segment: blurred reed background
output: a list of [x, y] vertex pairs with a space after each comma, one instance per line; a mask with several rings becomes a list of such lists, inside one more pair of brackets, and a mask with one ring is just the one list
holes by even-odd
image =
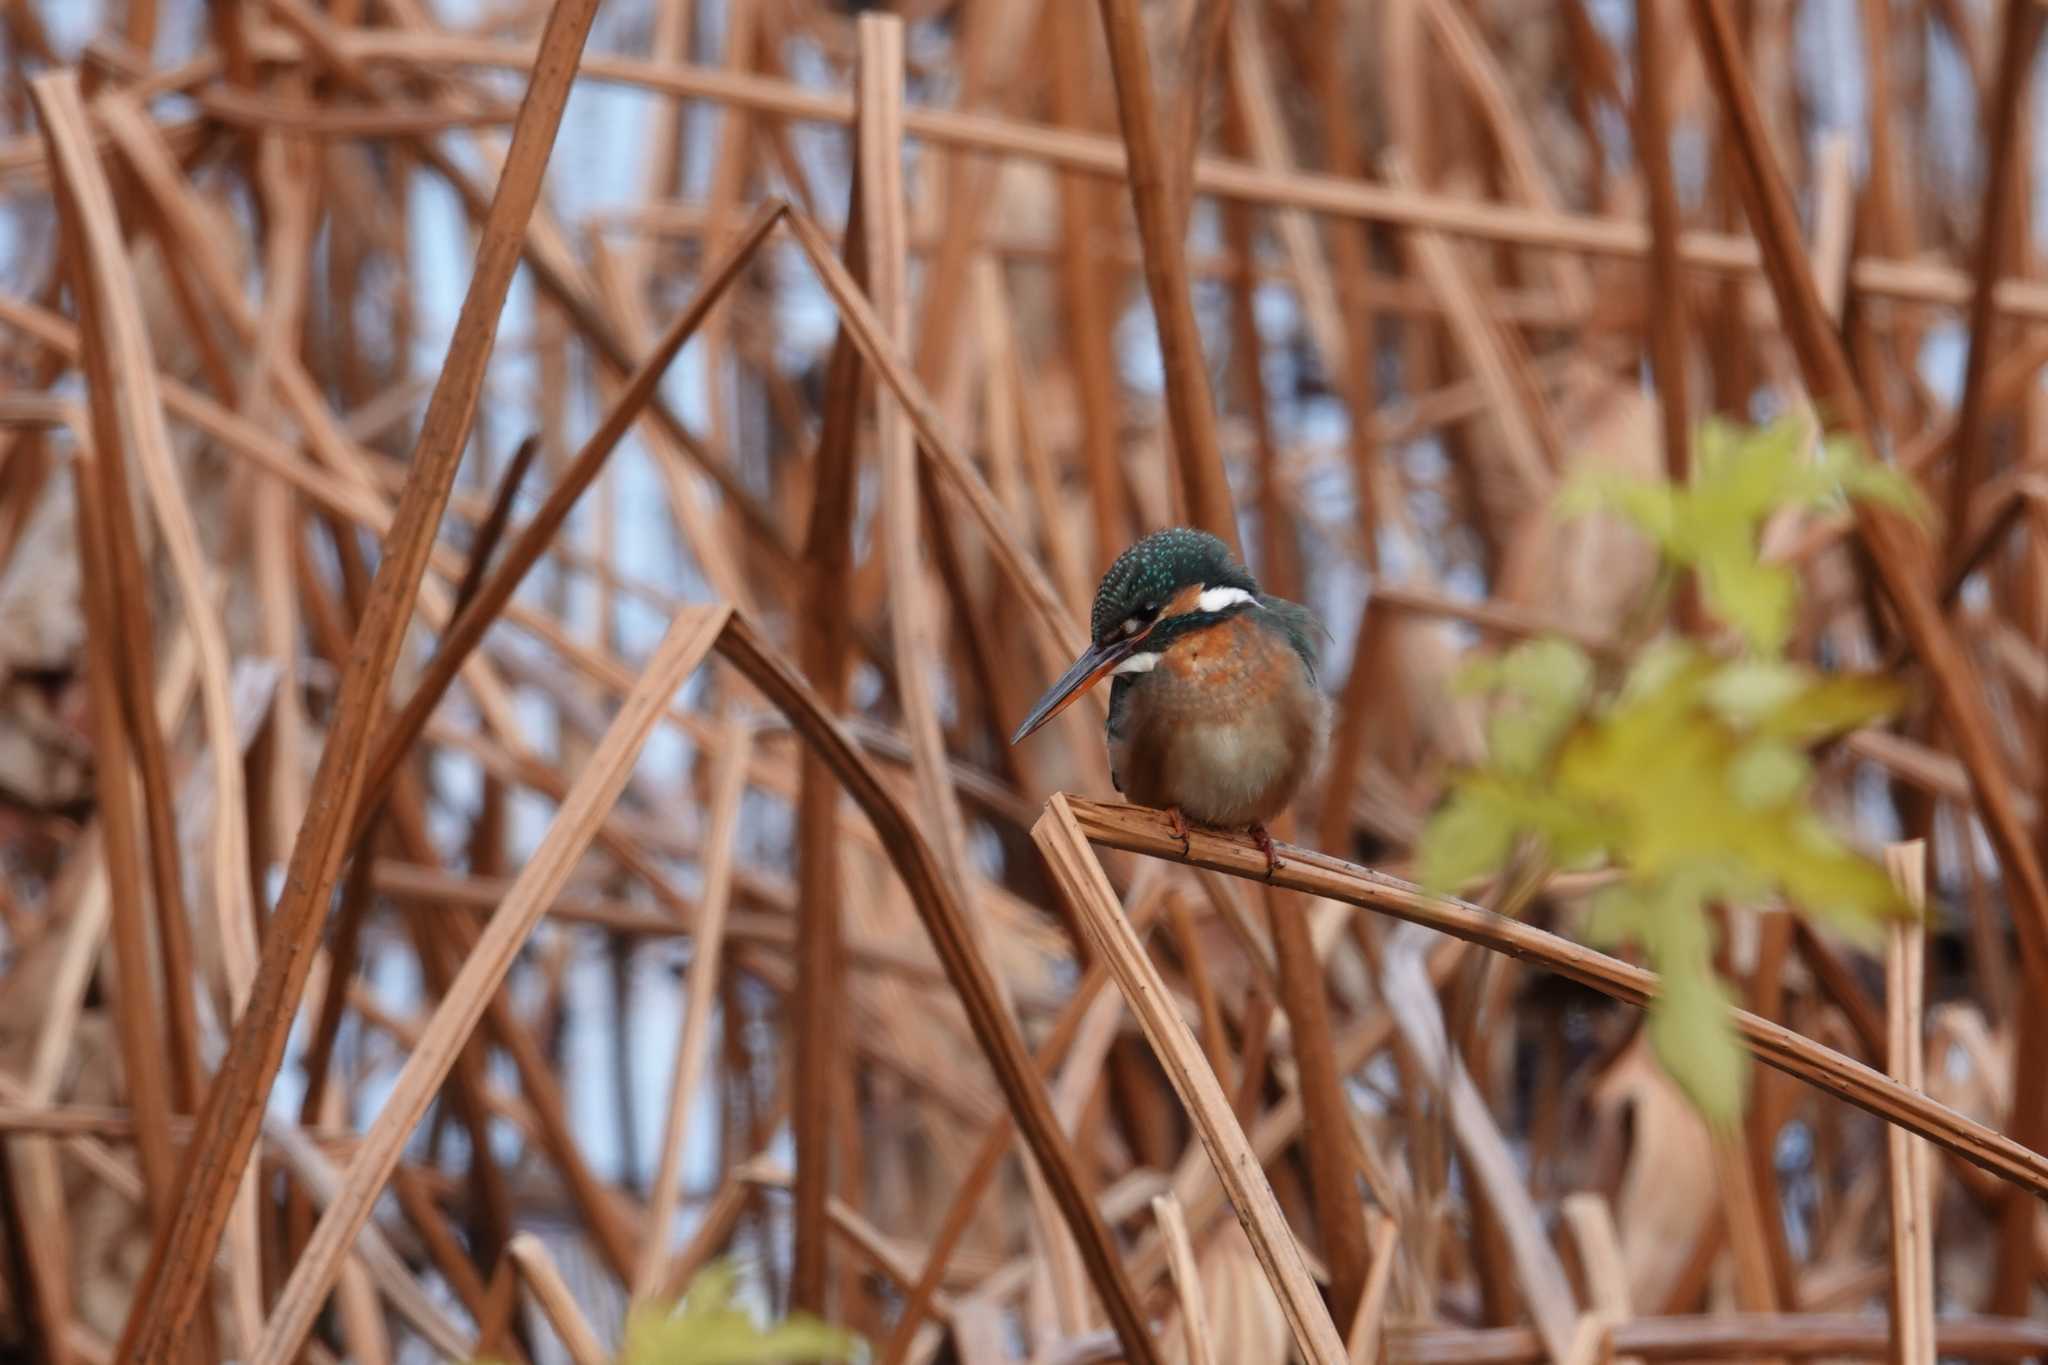
[[[631, 1304], [668, 1302], [716, 1257], [736, 1257], [749, 1304], [825, 1315], [887, 1361], [1756, 1359], [2046, 1355], [2048, 895], [2040, 864], [2048, 615], [2034, 53], [2042, 11], [2027, 1], [911, 0], [7, 0], [0, 4], [0, 967], [0, 1351], [23, 1360], [609, 1358]], [[1295, 841], [1400, 878], [1449, 774], [1485, 753], [1484, 703], [1452, 686], [1467, 661], [1544, 633], [1609, 649], [1654, 584], [1652, 548], [1619, 522], [1560, 518], [1554, 494], [1585, 469], [1682, 477], [1696, 423], [1819, 414], [1916, 477], [1941, 519], [1917, 539], [1820, 511], [1778, 518], [1765, 551], [1802, 575], [1794, 655], [1914, 678], [1916, 709], [1823, 755], [1823, 804], [1863, 848], [1926, 839], [1931, 907], [1923, 1014], [1908, 968], [1790, 918], [1730, 910], [1720, 960], [1765, 1059], [1739, 1130], [1710, 1130], [1651, 1057], [1639, 1029], [1646, 974], [1573, 944], [1585, 887], [1558, 881], [1510, 925], [1305, 856], [1283, 894], [1228, 840], [1182, 867], [1148, 816], [1051, 795], [1110, 796], [1097, 705], [1014, 751], [1005, 738], [1082, 641], [1096, 576], [1143, 531], [1225, 510], [1264, 584], [1327, 620], [1333, 743], [1296, 816]], [[1889, 1119], [1942, 1149], [1887, 1165]]]

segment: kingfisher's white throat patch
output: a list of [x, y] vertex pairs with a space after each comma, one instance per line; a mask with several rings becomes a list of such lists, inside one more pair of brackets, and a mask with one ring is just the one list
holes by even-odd
[[1252, 601], [1252, 594], [1240, 588], [1227, 586], [1205, 589], [1196, 600], [1196, 610], [1206, 613], [1220, 612], [1231, 606]]
[[1140, 652], [1132, 655], [1120, 663], [1111, 671], [1115, 674], [1132, 674], [1148, 672], [1157, 666], [1162, 656], [1156, 652]]

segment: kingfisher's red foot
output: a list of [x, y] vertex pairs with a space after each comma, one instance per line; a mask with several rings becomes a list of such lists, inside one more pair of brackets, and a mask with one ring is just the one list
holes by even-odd
[[1249, 827], [1248, 833], [1256, 845], [1264, 854], [1267, 860], [1266, 879], [1270, 881], [1284, 863], [1278, 854], [1276, 846], [1271, 836], [1262, 824], [1255, 824]]
[[1191, 855], [1188, 825], [1183, 812], [1178, 806], [1170, 806], [1165, 809], [1173, 835], [1179, 840], [1183, 857]]

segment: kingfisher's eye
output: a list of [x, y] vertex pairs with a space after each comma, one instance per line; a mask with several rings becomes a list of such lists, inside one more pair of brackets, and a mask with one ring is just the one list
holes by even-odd
[[1160, 604], [1148, 601], [1137, 608], [1121, 623], [1120, 631], [1125, 637], [1129, 637], [1150, 626], [1157, 617], [1160, 610]]

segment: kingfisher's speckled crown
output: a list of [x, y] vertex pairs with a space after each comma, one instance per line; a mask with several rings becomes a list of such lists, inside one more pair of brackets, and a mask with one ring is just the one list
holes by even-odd
[[1134, 543], [1115, 560], [1100, 582], [1091, 613], [1091, 634], [1097, 641], [1107, 638], [1134, 610], [1147, 603], [1164, 603], [1177, 591], [1194, 583], [1212, 587], [1233, 587], [1257, 594], [1258, 585], [1248, 570], [1235, 560], [1225, 543], [1212, 534], [1192, 528], [1178, 527], [1155, 532]]

